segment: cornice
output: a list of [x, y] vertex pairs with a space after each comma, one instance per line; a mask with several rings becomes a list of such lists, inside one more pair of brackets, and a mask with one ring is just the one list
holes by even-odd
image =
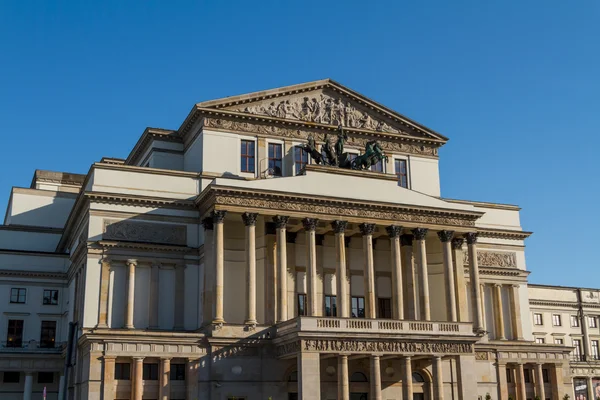
[[177, 131], [165, 129], [148, 127], [144, 131], [140, 138], [125, 161], [126, 164], [135, 164], [139, 158], [146, 150], [148, 146], [153, 140], [157, 140], [161, 141], [183, 143], [182, 137], [178, 135]]
[[478, 228], [477, 230], [479, 233], [479, 237], [496, 238], [502, 239], [517, 240], [523, 240], [531, 236], [533, 232], [524, 231], [504, 230], [500, 229], [482, 228]]
[[183, 200], [150, 196], [129, 195], [117, 193], [95, 192], [86, 192], [85, 195], [91, 202], [107, 204], [124, 204], [136, 206], [147, 206], [154, 207], [158, 206], [162, 208], [187, 209], [194, 209], [194, 202], [190, 200]]
[[15, 231], [32, 232], [39, 233], [58, 234], [62, 234], [64, 230], [61, 228], [55, 228], [38, 226], [16, 225], [0, 225], [0, 230], [7, 231]]
[[366, 170], [355, 170], [322, 165], [314, 164], [308, 164], [304, 167], [303, 171], [310, 171], [342, 175], [378, 179], [397, 182], [398, 180], [397, 176], [391, 174]]
[[440, 199], [448, 202], [460, 204], [465, 204], [485, 208], [499, 209], [515, 211], [520, 211], [522, 208], [516, 205], [497, 203], [474, 201], [467, 200], [446, 198], [440, 197]]
[[0, 254], [5, 254], [22, 255], [33, 256], [56, 257], [60, 257], [65, 258], [69, 256], [67, 253], [48, 252], [44, 251], [21, 250], [9, 249], [0, 249]]
[[[530, 273], [530, 271], [521, 270], [516, 268], [510, 268], [498, 267], [500, 268], [492, 267], [485, 267], [479, 266], [479, 271], [481, 275], [505, 276], [522, 277], [526, 278]], [[468, 270], [468, 268], [465, 268], [466, 273]]]
[[[536, 306], [549, 307], [563, 307], [567, 308], [578, 309], [579, 305], [575, 302], [556, 301], [548, 300], [539, 300], [531, 299], [530, 297], [529, 302], [530, 306], [532, 305]], [[600, 308], [600, 304], [595, 307]], [[592, 308], [594, 308], [593, 304], [592, 306], [591, 304]]]
[[154, 244], [152, 243], [134, 242], [114, 241], [108, 240], [100, 240], [87, 248], [91, 251], [96, 250], [107, 251], [111, 249], [135, 249], [147, 251], [164, 252], [171, 252], [186, 253], [197, 252], [199, 249], [186, 246]]
[[54, 279], [67, 280], [67, 274], [62, 272], [33, 271], [21, 270], [16, 270], [0, 269], [0, 277], [8, 277], [31, 278]]

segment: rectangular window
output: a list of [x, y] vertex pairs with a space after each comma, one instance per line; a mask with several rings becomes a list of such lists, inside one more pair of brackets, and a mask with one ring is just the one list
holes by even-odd
[[512, 383], [512, 370], [510, 368], [506, 368], [506, 377], [507, 383]]
[[274, 176], [282, 176], [282, 144], [268, 143], [268, 167]]
[[115, 379], [118, 380], [130, 380], [130, 363], [115, 363]]
[[571, 315], [570, 318], [571, 323], [571, 327], [579, 327], [579, 320], [578, 316], [574, 315]]
[[24, 304], [26, 301], [26, 289], [24, 288], [11, 288], [11, 292], [10, 303], [20, 304]]
[[241, 140], [241, 171], [246, 172], [255, 173], [255, 142], [250, 140]]
[[552, 316], [553, 322], [553, 326], [560, 326], [562, 325], [561, 320], [561, 315], [559, 314], [553, 314]]
[[42, 321], [41, 329], [40, 346], [42, 348], [55, 348], [56, 326], [56, 321]]
[[378, 298], [378, 318], [381, 318], [392, 319], [391, 300], [390, 298]]
[[352, 317], [355, 318], [365, 318], [365, 301], [364, 297], [352, 297], [351, 299]]
[[379, 160], [378, 162], [372, 165], [371, 166], [371, 171], [378, 172], [384, 172], [383, 161], [384, 160]]
[[543, 325], [542, 313], [534, 313], [534, 325]]
[[336, 296], [325, 295], [325, 316], [331, 317], [335, 317], [337, 316], [336, 297]]
[[38, 372], [38, 383], [43, 384], [49, 384], [53, 383], [54, 379], [54, 373], [52, 372]]
[[562, 345], [564, 344], [564, 340], [561, 338], [555, 338], [554, 341], [555, 344]]
[[577, 339], [573, 339], [573, 348], [574, 346], [573, 355], [573, 359], [577, 361], [581, 361], [581, 341]]
[[143, 380], [158, 380], [158, 364], [154, 364], [146, 363], [148, 364], [143, 364]]
[[599, 344], [598, 340], [592, 340], [591, 343], [591, 354], [593, 359], [598, 360], [599, 358]]
[[298, 294], [297, 301], [298, 312], [298, 316], [306, 316], [307, 314], [307, 295], [305, 294]]
[[22, 347], [23, 326], [24, 322], [23, 320], [9, 320], [8, 323], [7, 344], [5, 345], [8, 347]]
[[546, 383], [550, 383], [549, 377], [549, 373], [548, 369], [542, 369], [543, 382]]
[[20, 372], [16, 371], [7, 371], [3, 373], [3, 383], [19, 383], [20, 381]]
[[597, 328], [597, 318], [594, 316], [588, 316], [588, 321], [590, 329], [591, 328]]
[[543, 338], [536, 338], [535, 341], [537, 344], [543, 344], [545, 343], [545, 339]]
[[58, 290], [44, 290], [43, 293], [43, 305], [58, 305]]
[[300, 173], [308, 163], [308, 154], [303, 148], [299, 147], [295, 147], [294, 150], [295, 170], [295, 174], [299, 176]]
[[525, 383], [531, 383], [531, 370], [527, 368], [524, 368], [524, 379]]
[[185, 380], [185, 364], [171, 364], [170, 376], [170, 380], [174, 381], [175, 380]]
[[407, 160], [397, 159], [395, 161], [395, 172], [398, 178], [399, 185], [404, 188], [408, 188], [408, 183], [407, 164]]

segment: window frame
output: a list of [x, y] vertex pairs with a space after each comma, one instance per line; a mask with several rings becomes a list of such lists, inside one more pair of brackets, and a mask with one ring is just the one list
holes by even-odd
[[[10, 304], [27, 304], [27, 288], [15, 287], [17, 288], [11, 288], [10, 295]], [[13, 291], [17, 290], [16, 295], [16, 301], [13, 301], [13, 295], [14, 297]], [[21, 290], [23, 294], [23, 301], [20, 301], [21, 297]]]
[[[255, 175], [256, 171], [256, 139], [240, 139], [240, 172], [242, 173]], [[248, 149], [248, 144], [252, 144], [253, 151], [251, 155], [249, 154]], [[252, 170], [248, 170], [249, 164], [249, 160], [252, 160]], [[243, 152], [244, 148], [244, 145], [246, 145], [245, 149], [245, 153]], [[244, 170], [244, 163], [246, 168]], [[245, 160], [245, 162], [242, 161]]]
[[[395, 157], [394, 160], [394, 173], [397, 177], [399, 186], [409, 189], [410, 188], [409, 173], [409, 159], [407, 158]], [[399, 175], [397, 165], [398, 167], [398, 162], [404, 162], [405, 170], [405, 174], [400, 174]], [[406, 182], [406, 186], [402, 185], [401, 178], [402, 177], [404, 177]]]
[[[303, 168], [311, 163], [311, 159], [310, 154], [301, 147], [297, 146], [294, 146], [294, 176], [299, 175]], [[302, 161], [305, 156], [306, 158], [306, 162]], [[297, 155], [300, 154], [300, 157]]]
[[539, 337], [535, 338], [535, 343], [538, 344], [545, 344], [545, 338], [544, 338]]
[[[377, 300], [377, 318], [384, 319], [392, 319], [392, 313], [393, 315], [392, 306], [392, 299], [387, 297], [378, 297]], [[389, 311], [389, 315], [386, 315], [386, 311]], [[381, 303], [385, 303], [387, 300], [387, 305]]]
[[[534, 325], [539, 326], [543, 326], [543, 314], [541, 313], [534, 313], [533, 316], [534, 321]], [[538, 316], [539, 318], [539, 323], [538, 320]]]
[[159, 367], [158, 363], [143, 363], [142, 366], [142, 380], [145, 381], [158, 381], [159, 375]]
[[[186, 365], [182, 363], [172, 363], [170, 366], [170, 370], [169, 377], [170, 381], [185, 381], [186, 377]], [[183, 373], [184, 374], [180, 375], [178, 369], [182, 369]], [[182, 376], [183, 378], [180, 377]]]
[[[370, 171], [374, 172], [385, 173], [386, 169], [385, 168], [385, 164], [383, 158], [376, 163], [371, 165], [370, 170]], [[380, 170], [378, 170], [374, 167], [378, 166], [379, 165], [381, 166]]]
[[[267, 165], [270, 171], [272, 169], [272, 176], [279, 177], [283, 177], [284, 163], [284, 144], [280, 142], [268, 141], [267, 144]], [[274, 149], [278, 147], [280, 151], [280, 158], [276, 158], [275, 150], [273, 158], [271, 155], [271, 149]], [[277, 174], [276, 167], [277, 161], [280, 164], [279, 169], [279, 174]], [[271, 166], [273, 161], [273, 167]]]
[[572, 347], [574, 348], [573, 352], [573, 356], [577, 361], [581, 361], [582, 359], [582, 343], [581, 339], [572, 339]]
[[[324, 295], [324, 308], [325, 316], [328, 317], [337, 317], [337, 297], [334, 295]], [[328, 300], [329, 302], [329, 307], [330, 311], [328, 316]]]
[[559, 345], [564, 345], [564, 339], [562, 338], [554, 338], [554, 344]]
[[[42, 301], [42, 305], [59, 305], [59, 290], [55, 289], [44, 289], [43, 292]], [[48, 291], [49, 295], [50, 302], [46, 302], [46, 294]], [[54, 297], [56, 297], [55, 301]], [[53, 295], [56, 294], [56, 296]]]
[[570, 316], [571, 327], [580, 327], [580, 323], [579, 318], [577, 315], [570, 315]]
[[598, 340], [591, 340], [590, 343], [590, 347], [591, 357], [595, 360], [596, 360], [600, 359], [600, 355], [599, 342]]
[[[24, 320], [20, 319], [9, 319], [7, 325], [6, 347], [10, 347], [17, 348], [23, 347], [24, 325]], [[11, 336], [11, 322], [12, 322], [16, 325], [17, 322], [20, 322], [20, 338], [16, 333], [17, 326], [14, 326], [12, 328], [15, 332], [13, 334], [12, 338], [18, 338], [18, 340], [10, 340]]]
[[[351, 296], [351, 317], [354, 318], [366, 318], [365, 301], [365, 297], [363, 296]], [[360, 309], [361, 311], [360, 305], [361, 299], [362, 301], [362, 317], [360, 314]], [[356, 316], [354, 312], [354, 311], [356, 309]], [[355, 300], [356, 302], [356, 308], [355, 306]]]
[[[117, 380], [124, 380], [131, 381], [131, 363], [123, 362], [116, 362], [115, 364], [114, 379]], [[128, 367], [123, 367], [126, 366]]]
[[[297, 310], [297, 315], [300, 316], [307, 316], [308, 314], [307, 299], [307, 294], [305, 293], [298, 293], [297, 296], [296, 300]], [[302, 302], [300, 300], [302, 297]], [[301, 303], [302, 303], [302, 307], [301, 308]]]
[[595, 316], [590, 316], [592, 315], [588, 316], [587, 315], [588, 323], [588, 327], [591, 328], [597, 328], [598, 324], [597, 323], [597, 317]]
[[[55, 348], [57, 329], [57, 325], [58, 325], [56, 320], [42, 320], [40, 328], [40, 340], [39, 344], [40, 348]], [[50, 340], [44, 341], [44, 336], [46, 330], [46, 334], [53, 331], [54, 335], [46, 337]], [[45, 326], [44, 328], [44, 324], [49, 325], [53, 324], [53, 327]]]
[[562, 321], [561, 314], [552, 314], [552, 318], [553, 326], [562, 326]]

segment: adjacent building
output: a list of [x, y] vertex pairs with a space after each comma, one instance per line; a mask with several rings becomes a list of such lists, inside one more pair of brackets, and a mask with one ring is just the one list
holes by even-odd
[[[0, 293], [4, 293], [0, 327], [1, 399], [37, 399], [45, 389], [49, 398], [90, 399], [247, 399], [484, 399], [563, 399], [565, 395], [590, 398], [600, 334], [592, 318], [597, 291], [529, 285], [524, 252], [528, 232], [521, 229], [518, 206], [441, 197], [438, 150], [448, 138], [329, 79], [196, 104], [177, 130], [147, 128], [126, 159], [106, 158], [92, 164], [86, 175], [37, 171], [29, 188], [13, 188], [0, 236]], [[63, 370], [71, 337], [74, 350], [65, 376]], [[573, 314], [581, 324], [581, 332], [569, 328]], [[550, 325], [559, 314], [561, 325]]]

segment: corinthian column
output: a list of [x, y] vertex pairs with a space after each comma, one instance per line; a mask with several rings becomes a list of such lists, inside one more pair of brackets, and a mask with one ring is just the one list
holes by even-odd
[[128, 329], [133, 329], [134, 327], [133, 321], [134, 311], [135, 280], [135, 275], [137, 263], [137, 260], [133, 259], [127, 260], [128, 270], [127, 291], [128, 295], [127, 299], [126, 316], [126, 323], [125, 327]]
[[308, 294], [307, 299], [309, 307], [308, 308], [308, 316], [318, 316], [321, 314], [317, 306], [317, 273], [316, 250], [316, 244], [315, 231], [318, 220], [313, 218], [306, 218], [302, 220], [306, 235], [306, 257], [307, 261], [306, 264], [308, 280]]
[[386, 230], [390, 238], [390, 242], [392, 269], [392, 304], [393, 318], [399, 320], [404, 319], [403, 288], [402, 267], [400, 245], [400, 235], [403, 228], [399, 226], [388, 226]]
[[446, 299], [447, 317], [449, 321], [455, 322], [457, 321], [456, 306], [456, 300], [454, 278], [454, 268], [452, 256], [451, 242], [455, 231], [442, 230], [437, 232], [439, 238], [442, 244], [443, 255], [444, 273], [446, 292]]
[[[347, 225], [347, 221], [341, 221], [337, 220], [332, 222], [331, 225], [335, 233], [336, 265], [336, 300], [338, 313], [337, 317], [347, 318], [349, 317], [348, 296], [347, 290], [345, 240], [345, 229]], [[347, 355], [346, 357], [346, 369], [347, 367]]]
[[227, 211], [221, 210], [212, 212], [214, 231], [214, 246], [215, 252], [214, 256], [215, 268], [215, 281], [214, 304], [215, 307], [213, 325], [220, 325], [224, 323], [224, 309], [223, 307], [224, 297], [224, 219]]
[[246, 303], [247, 304], [245, 325], [255, 326], [257, 324], [256, 315], [256, 248], [255, 227], [258, 214], [245, 212], [241, 215], [246, 228], [246, 241], [245, 245], [246, 251], [246, 278], [247, 288], [246, 292], [247, 296]]
[[453, 252], [453, 261], [455, 268], [455, 289], [457, 305], [457, 311], [458, 321], [465, 322], [469, 320], [468, 313], [467, 290], [466, 280], [464, 274], [464, 256], [462, 251], [462, 247], [464, 242], [464, 238], [453, 238], [451, 243]]
[[412, 230], [414, 237], [417, 242], [417, 252], [420, 268], [420, 272], [419, 276], [420, 280], [419, 284], [420, 288], [419, 292], [420, 318], [422, 320], [428, 321], [431, 319], [430, 314], [429, 289], [428, 282], [428, 271], [426, 251], [426, 236], [429, 230], [425, 228], [416, 228]]
[[413, 250], [412, 246], [413, 240], [413, 235], [409, 234], [403, 234], [401, 237], [401, 246], [403, 258], [405, 290], [404, 289], [406, 310], [405, 315], [408, 320], [416, 320], [416, 308], [417, 300], [415, 280], [415, 274], [413, 258]]
[[273, 220], [276, 226], [276, 248], [277, 258], [276, 262], [278, 269], [277, 277], [278, 281], [277, 296], [278, 303], [277, 308], [277, 322], [287, 321], [287, 254], [286, 231], [287, 224], [289, 217], [285, 216], [274, 216]]
[[484, 332], [483, 321], [483, 314], [479, 286], [480, 286], [477, 253], [477, 246], [476, 246], [478, 234], [476, 232], [466, 233], [466, 238], [468, 246], [469, 266], [470, 279], [472, 295], [473, 325], [474, 330], [477, 332]]
[[363, 236], [364, 275], [365, 301], [365, 314], [366, 318], [376, 318], [375, 291], [375, 278], [373, 254], [373, 240], [372, 236], [375, 228], [374, 224], [363, 223], [358, 226]]

